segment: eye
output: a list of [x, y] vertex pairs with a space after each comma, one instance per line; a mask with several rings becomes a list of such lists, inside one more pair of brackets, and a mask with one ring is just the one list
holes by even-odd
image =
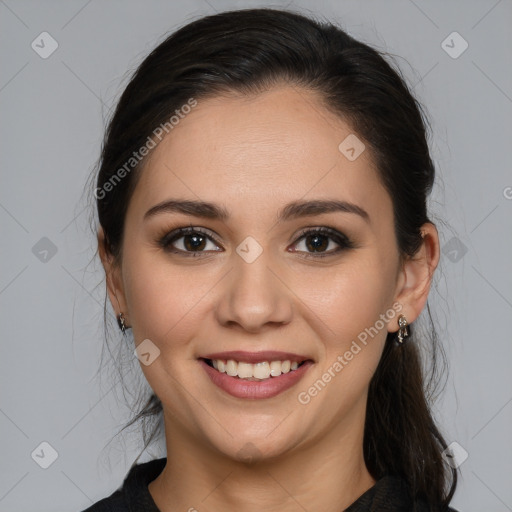
[[308, 256], [319, 257], [323, 257], [335, 254], [345, 249], [353, 248], [354, 244], [343, 234], [331, 228], [323, 227], [318, 228], [309, 229], [302, 232], [297, 240], [292, 247], [294, 247], [291, 252], [303, 252], [308, 254]]
[[[340, 252], [345, 249], [353, 248], [354, 244], [349, 240], [347, 236], [334, 229], [326, 227], [318, 227], [320, 228], [307, 229], [300, 233], [299, 237], [289, 250], [291, 252], [305, 253], [309, 257], [323, 257], [332, 255]], [[202, 253], [206, 253], [214, 251], [219, 252], [223, 250], [212, 235], [207, 231], [197, 227], [186, 227], [178, 228], [168, 233], [159, 240], [160, 246], [169, 252], [181, 254], [185, 256], [198, 256]]]
[[190, 256], [197, 256], [199, 253], [222, 250], [216, 243], [213, 237], [205, 231], [200, 228], [187, 227], [176, 229], [165, 235], [159, 242], [162, 247], [169, 252], [180, 253]]

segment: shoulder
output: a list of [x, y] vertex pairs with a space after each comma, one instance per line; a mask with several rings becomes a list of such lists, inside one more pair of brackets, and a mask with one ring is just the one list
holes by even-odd
[[124, 480], [122, 486], [109, 496], [97, 502], [82, 512], [136, 512], [140, 511], [149, 512], [159, 512], [148, 490], [148, 484], [156, 478], [162, 471], [166, 463], [167, 458], [162, 458], [132, 466]]
[[428, 505], [423, 501], [419, 500], [414, 502], [413, 507], [414, 512], [458, 512], [458, 511], [450, 507], [444, 508], [439, 507], [433, 508]]
[[377, 481], [374, 486], [369, 489], [350, 506], [344, 512], [444, 512], [458, 512], [451, 508], [433, 507], [429, 506], [426, 502], [420, 499], [413, 499], [407, 484], [405, 480], [397, 476], [386, 475]]

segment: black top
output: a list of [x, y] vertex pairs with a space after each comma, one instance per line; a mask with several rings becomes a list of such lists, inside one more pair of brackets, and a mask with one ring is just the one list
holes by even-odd
[[[153, 500], [147, 485], [154, 480], [162, 471], [166, 463], [166, 457], [133, 466], [125, 479], [122, 487], [116, 491], [110, 496], [100, 501], [82, 512], [160, 512]], [[405, 482], [398, 477], [386, 476], [378, 481], [345, 510], [345, 512], [430, 512], [427, 505], [419, 501], [413, 502], [409, 496]], [[451, 508], [446, 512], [457, 512]]]

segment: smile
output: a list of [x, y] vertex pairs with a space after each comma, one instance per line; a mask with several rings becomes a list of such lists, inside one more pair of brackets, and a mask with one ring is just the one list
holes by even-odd
[[296, 384], [313, 364], [312, 360], [298, 355], [274, 352], [249, 353], [243, 352], [232, 352], [213, 355], [199, 359], [200, 363], [213, 383], [222, 390], [235, 397], [240, 398], [252, 399], [271, 398], [283, 392]]
[[290, 360], [280, 361], [264, 361], [254, 364], [243, 362], [238, 362], [231, 359], [229, 360], [216, 359], [205, 361], [220, 373], [225, 373], [232, 377], [237, 377], [241, 379], [256, 380], [264, 380], [273, 377], [278, 377], [282, 374], [297, 370], [300, 364], [304, 363], [291, 362]]

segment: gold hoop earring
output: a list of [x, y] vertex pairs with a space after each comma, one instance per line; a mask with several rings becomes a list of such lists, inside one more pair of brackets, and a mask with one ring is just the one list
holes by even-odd
[[122, 312], [117, 316], [117, 320], [120, 330], [121, 330], [123, 335], [126, 335], [126, 325], [124, 316]]
[[397, 336], [397, 343], [401, 345], [403, 345], [405, 338], [409, 336], [410, 334], [407, 321], [405, 316], [402, 313], [398, 318], [398, 324], [399, 328]]

